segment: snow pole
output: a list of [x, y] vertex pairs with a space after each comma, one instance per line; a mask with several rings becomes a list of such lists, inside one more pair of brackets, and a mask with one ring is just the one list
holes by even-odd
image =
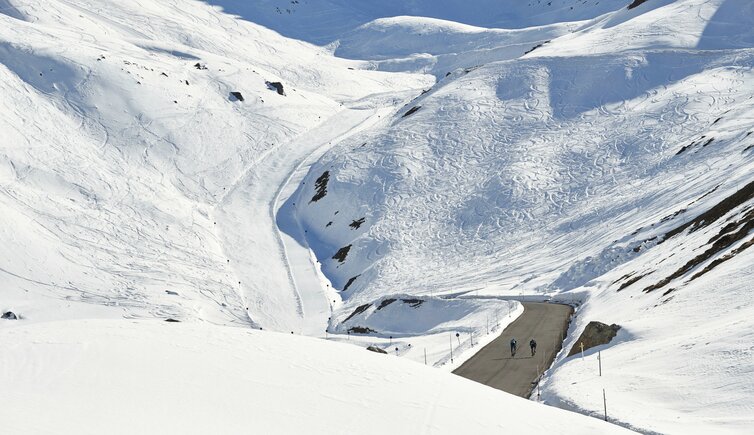
[[584, 346], [582, 341], [580, 344], [580, 345], [582, 361], [584, 360]]
[[460, 342], [460, 336], [458, 332], [455, 334], [458, 340], [458, 345], [460, 348], [461, 343]]
[[605, 389], [603, 387], [603, 397], [604, 415], [604, 419], [607, 423], [608, 419], [607, 415], [606, 402]]
[[453, 362], [453, 357], [452, 340], [452, 332], [450, 336], [449, 335], [450, 343], [450, 349], [451, 365]]
[[598, 351], [598, 355], [599, 369], [599, 376], [602, 376], [602, 372], [601, 357], [601, 352]]
[[[426, 348], [424, 348], [424, 357], [425, 365], [427, 365], [427, 357]], [[452, 341], [451, 342], [452, 344]]]

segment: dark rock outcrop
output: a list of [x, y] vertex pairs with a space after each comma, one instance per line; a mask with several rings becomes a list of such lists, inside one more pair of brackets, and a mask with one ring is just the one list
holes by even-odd
[[265, 83], [270, 90], [275, 90], [279, 95], [286, 96], [283, 85], [281, 82], [272, 82], [266, 81]]
[[231, 91], [233, 92], [230, 92], [231, 97], [231, 101], [241, 101], [241, 102], [245, 101], [245, 100], [241, 92], [235, 91]]
[[386, 354], [388, 353], [384, 350], [378, 347], [371, 345], [373, 346], [368, 346], [366, 349], [373, 352], [382, 354]]
[[348, 289], [360, 275], [356, 275], [356, 276], [350, 278], [346, 283], [343, 289], [343, 291], [347, 291]]
[[400, 299], [403, 303], [407, 304], [413, 308], [417, 308], [423, 304], [425, 300], [419, 299]]
[[353, 317], [366, 311], [371, 305], [370, 303], [369, 303], [358, 306], [344, 321], [343, 319], [343, 323], [347, 322], [349, 320]]
[[345, 262], [347, 256], [352, 246], [353, 245], [347, 245], [347, 246], [341, 248], [332, 256], [332, 260], [333, 258], [341, 263]]
[[357, 220], [353, 220], [351, 224], [349, 224], [350, 227], [355, 230], [360, 228], [360, 227], [365, 221], [365, 217], [363, 217]]
[[581, 345], [583, 342], [583, 349], [586, 350], [591, 348], [609, 343], [617, 334], [621, 327], [615, 324], [609, 325], [596, 321], [591, 321], [586, 327], [575, 344], [571, 349], [568, 356], [571, 356], [581, 352]]
[[355, 326], [348, 329], [348, 332], [353, 333], [359, 334], [363, 334], [376, 333], [377, 331], [371, 329], [371, 328], [359, 326]]
[[329, 181], [329, 175], [330, 177], [329, 171], [324, 171], [320, 177], [315, 180], [315, 193], [310, 201], [310, 202], [316, 202], [325, 197], [327, 193], [327, 188]]
[[409, 116], [415, 113], [419, 110], [420, 110], [422, 106], [414, 106], [405, 113], [404, 114], [402, 117], [404, 118]]
[[10, 311], [3, 313], [0, 317], [1, 319], [10, 320], [18, 320], [18, 316], [14, 313], [11, 311]]
[[387, 306], [391, 304], [397, 300], [393, 298], [389, 298], [384, 300], [383, 300], [377, 308], [377, 312], [378, 311]]
[[639, 6], [647, 1], [648, 0], [633, 0], [631, 4], [628, 5], [627, 9], [629, 9], [629, 10]]

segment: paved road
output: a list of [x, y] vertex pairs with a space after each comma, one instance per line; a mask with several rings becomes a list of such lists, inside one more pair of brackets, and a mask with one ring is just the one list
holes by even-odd
[[[453, 372], [458, 375], [519, 396], [528, 397], [538, 376], [550, 365], [561, 348], [563, 335], [567, 329], [570, 315], [574, 311], [570, 306], [544, 303], [523, 303], [525, 310], [523, 314], [504, 330], [501, 335]], [[515, 357], [511, 357], [509, 342], [514, 336], [518, 343], [518, 350]], [[533, 337], [537, 342], [537, 354], [532, 358], [528, 343]]]

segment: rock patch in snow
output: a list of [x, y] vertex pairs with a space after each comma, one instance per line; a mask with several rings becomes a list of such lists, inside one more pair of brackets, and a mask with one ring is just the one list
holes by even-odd
[[18, 320], [18, 316], [14, 313], [11, 311], [10, 311], [3, 313], [0, 317], [1, 319], [10, 320]]
[[574, 346], [571, 349], [568, 355], [569, 357], [582, 351], [581, 346], [583, 343], [583, 350], [610, 343], [610, 342], [617, 334], [621, 327], [615, 324], [609, 325], [596, 321], [591, 321], [586, 327]]

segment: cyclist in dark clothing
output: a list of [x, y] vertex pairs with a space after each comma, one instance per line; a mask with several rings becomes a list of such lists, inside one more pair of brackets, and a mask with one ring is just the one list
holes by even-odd
[[536, 349], [537, 345], [536, 341], [532, 338], [530, 341], [531, 355], [534, 356], [536, 352]]
[[517, 343], [515, 338], [512, 338], [510, 342], [511, 352], [512, 357], [516, 355], [515, 354], [517, 349]]

